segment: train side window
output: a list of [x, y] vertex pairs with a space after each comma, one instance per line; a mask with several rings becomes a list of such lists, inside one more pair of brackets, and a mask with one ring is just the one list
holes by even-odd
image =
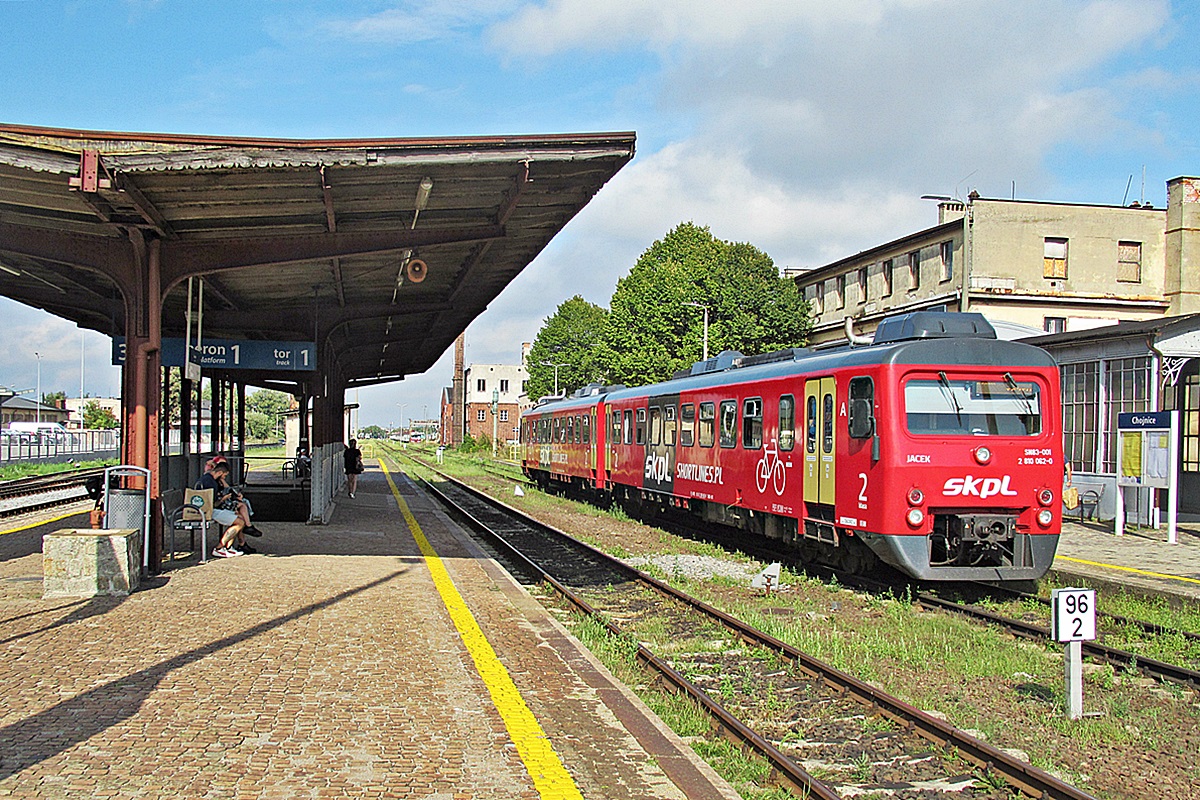
[[674, 447], [676, 442], [676, 408], [673, 404], [664, 408], [664, 445]]
[[743, 401], [743, 428], [742, 437], [744, 449], [759, 449], [762, 445], [763, 411], [762, 398], [748, 398]]
[[578, 444], [582, 443], [582, 430], [583, 416], [580, 416], [575, 417], [574, 434], [573, 439], [574, 443]]
[[720, 446], [724, 448], [731, 448], [737, 445], [737, 404], [735, 400], [721, 401], [720, 414]]
[[711, 402], [700, 403], [699, 409], [698, 440], [701, 447], [712, 447], [714, 443], [714, 432], [715, 404]]
[[795, 438], [795, 398], [791, 395], [783, 395], [779, 401], [779, 436], [778, 443], [781, 451], [790, 451], [794, 448]]
[[646, 442], [646, 434], [647, 412], [645, 408], [639, 408], [637, 411], [637, 421], [635, 431], [635, 440], [637, 445], [644, 445]]
[[654, 406], [650, 408], [650, 428], [648, 444], [657, 446], [661, 444], [662, 438], [663, 416], [661, 407]]
[[817, 413], [817, 399], [815, 395], [810, 395], [807, 399], [806, 410], [807, 414], [806, 437], [806, 452], [814, 455], [817, 451], [817, 432], [818, 428]]
[[590, 416], [586, 415], [582, 419], [582, 435], [584, 444], [591, 444], [591, 420]]
[[610, 444], [614, 445], [618, 444], [622, 441], [621, 432], [621, 413], [618, 409], [611, 412], [611, 427]]
[[829, 454], [833, 452], [834, 436], [834, 398], [832, 394], [824, 394], [822, 402], [822, 453]]
[[627, 445], [632, 444], [633, 438], [632, 411], [628, 409], [624, 411], [624, 425], [623, 442]]
[[873, 435], [875, 431], [874, 404], [874, 387], [872, 378], [863, 376], [852, 378], [849, 383], [849, 401], [848, 432], [851, 437], [857, 439], [865, 439]]
[[567, 417], [566, 422], [566, 443], [573, 443], [575, 439], [577, 417]]
[[695, 408], [694, 404], [689, 403], [681, 406], [680, 411], [680, 428], [679, 441], [681, 446], [690, 447], [694, 445], [695, 413]]

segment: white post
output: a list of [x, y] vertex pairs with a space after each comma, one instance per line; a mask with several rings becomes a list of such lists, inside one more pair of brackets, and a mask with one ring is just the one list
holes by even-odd
[[1179, 410], [1172, 410], [1170, 421], [1170, 430], [1168, 472], [1169, 491], [1168, 500], [1168, 543], [1177, 544], [1178, 474], [1179, 418]]
[[1083, 715], [1082, 658], [1082, 641], [1072, 641], [1065, 644], [1065, 671], [1067, 695], [1066, 702], [1067, 718], [1073, 720], [1081, 719]]

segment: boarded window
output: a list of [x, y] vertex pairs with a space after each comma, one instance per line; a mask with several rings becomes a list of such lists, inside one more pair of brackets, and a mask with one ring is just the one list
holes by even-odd
[[698, 430], [698, 438], [699, 444], [703, 447], [712, 447], [714, 443], [714, 432], [715, 404], [711, 402], [700, 403], [699, 413]]
[[695, 405], [690, 403], [681, 406], [680, 413], [680, 446], [691, 447], [694, 443], [695, 415]]
[[917, 291], [920, 287], [920, 250], [911, 252], [908, 256], [910, 279], [910, 291]]
[[857, 271], [857, 279], [859, 290], [859, 296], [860, 302], [865, 303], [868, 299], [868, 268], [864, 267]]
[[942, 270], [941, 281], [950, 281], [953, 277], [953, 242], [943, 242], [940, 246], [940, 254]]
[[1122, 282], [1128, 282], [1137, 283], [1141, 282], [1141, 256], [1142, 246], [1140, 242], [1120, 241], [1118, 247], [1117, 281]]
[[837, 309], [844, 308], [846, 304], [846, 275], [840, 275], [835, 278], [836, 304]]
[[893, 289], [894, 263], [893, 259], [889, 259], [884, 261], [882, 265], [883, 287], [883, 297], [891, 296]]
[[1045, 237], [1044, 242], [1044, 277], [1048, 279], [1067, 279], [1067, 262], [1068, 240], [1064, 238], [1057, 238]]
[[743, 431], [742, 436], [744, 449], [759, 449], [762, 444], [763, 412], [763, 404], [761, 398], [749, 398], [743, 401]]
[[733, 400], [721, 401], [720, 416], [720, 446], [728, 448], [735, 447], [737, 442], [737, 403]]
[[783, 395], [779, 401], [779, 448], [784, 451], [789, 451], [793, 449], [795, 440], [795, 401], [793, 395]]

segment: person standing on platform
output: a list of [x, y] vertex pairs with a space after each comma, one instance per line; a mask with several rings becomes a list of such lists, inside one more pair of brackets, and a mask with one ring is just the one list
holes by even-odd
[[347, 487], [349, 497], [354, 499], [358, 477], [364, 470], [361, 450], [357, 446], [357, 439], [351, 439], [343, 454], [345, 471], [347, 478]]

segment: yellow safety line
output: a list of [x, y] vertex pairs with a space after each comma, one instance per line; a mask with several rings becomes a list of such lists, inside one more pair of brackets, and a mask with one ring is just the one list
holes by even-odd
[[89, 513], [87, 510], [67, 514], [50, 519], [32, 523], [16, 528], [0, 532], [0, 535], [4, 535], [18, 532], [38, 527]]
[[431, 545], [401, 495], [381, 457], [379, 463], [400, 510], [429, 567], [434, 583], [500, 714], [537, 791], [544, 800], [582, 800], [582, 795], [504, 666], [500, 661], [453, 582], [444, 564]]
[[1200, 584], [1200, 580], [1181, 576], [1152, 572], [1128, 567], [1061, 556], [1057, 556], [1056, 560], [1060, 559], [1071, 562], [1117, 570], [1125, 571], [1147, 576]]

